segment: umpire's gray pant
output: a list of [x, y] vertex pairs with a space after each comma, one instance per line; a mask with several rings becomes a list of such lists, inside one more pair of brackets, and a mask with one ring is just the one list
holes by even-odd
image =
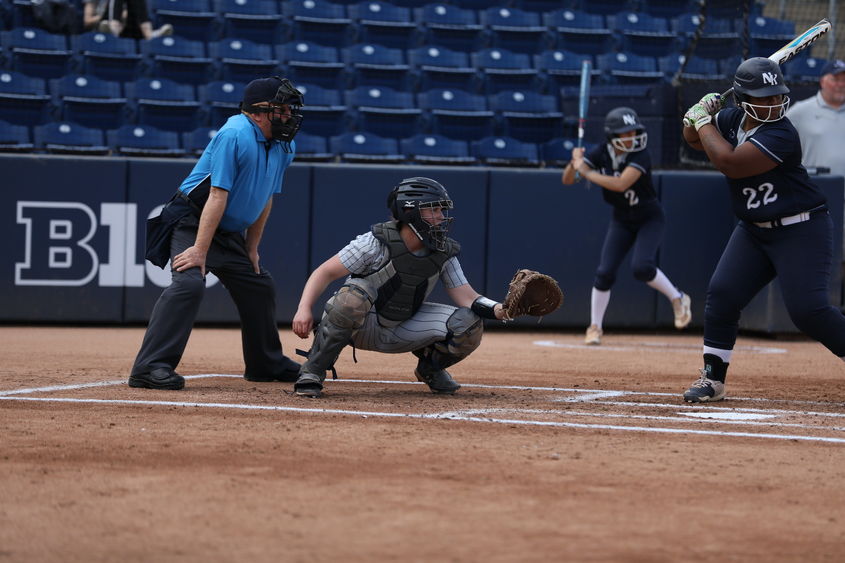
[[[206, 269], [216, 275], [233, 298], [240, 315], [245, 375], [265, 376], [283, 372], [284, 357], [275, 318], [276, 304], [275, 285], [270, 273], [262, 267], [260, 275], [255, 273], [246, 251], [244, 236], [239, 233], [217, 233], [207, 253]], [[199, 268], [195, 267], [182, 272], [172, 271], [172, 283], [163, 292], [154, 306], [143, 342], [132, 369], [133, 374], [147, 373], [153, 369], [165, 367], [174, 370], [181, 360], [205, 291], [205, 279]], [[199, 219], [192, 215], [182, 220], [174, 231], [170, 249], [171, 259], [195, 243]]]

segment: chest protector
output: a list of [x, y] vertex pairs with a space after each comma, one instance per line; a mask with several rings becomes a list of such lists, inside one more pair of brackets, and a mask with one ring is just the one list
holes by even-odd
[[400, 235], [397, 222], [393, 221], [373, 225], [372, 230], [374, 236], [388, 247], [389, 259], [381, 269], [366, 276], [358, 276], [370, 281], [378, 293], [374, 306], [379, 316], [394, 322], [400, 322], [412, 318], [433, 288], [446, 261], [460, 252], [460, 245], [452, 239], [447, 239], [446, 251], [433, 251], [425, 256], [416, 256], [408, 250]]

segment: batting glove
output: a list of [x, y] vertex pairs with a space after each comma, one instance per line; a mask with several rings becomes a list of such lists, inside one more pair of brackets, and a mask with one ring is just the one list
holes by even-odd
[[698, 103], [702, 105], [709, 115], [714, 116], [724, 107], [725, 102], [720, 93], [707, 93]]
[[712, 122], [712, 116], [707, 111], [701, 103], [697, 103], [688, 110], [684, 116], [683, 121], [685, 127], [695, 127], [696, 131], [697, 131], [704, 125]]

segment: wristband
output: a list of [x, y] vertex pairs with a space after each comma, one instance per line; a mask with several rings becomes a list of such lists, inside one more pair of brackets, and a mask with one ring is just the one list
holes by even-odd
[[493, 300], [483, 296], [480, 296], [474, 300], [471, 306], [471, 310], [479, 316], [483, 318], [496, 320], [495, 309], [494, 311], [495, 306], [501, 304]]

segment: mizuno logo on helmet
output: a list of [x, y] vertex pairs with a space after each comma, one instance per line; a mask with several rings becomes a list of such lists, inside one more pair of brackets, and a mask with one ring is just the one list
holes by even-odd
[[404, 203], [404, 207], [407, 208], [413, 208], [416, 206], [416, 202], [412, 201], [407, 201]]
[[778, 81], [777, 74], [770, 72], [763, 72], [762, 75], [762, 79], [764, 84], [777, 85]]
[[627, 125], [636, 125], [637, 121], [635, 116], [631, 114], [625, 114], [622, 116], [623, 122]]

